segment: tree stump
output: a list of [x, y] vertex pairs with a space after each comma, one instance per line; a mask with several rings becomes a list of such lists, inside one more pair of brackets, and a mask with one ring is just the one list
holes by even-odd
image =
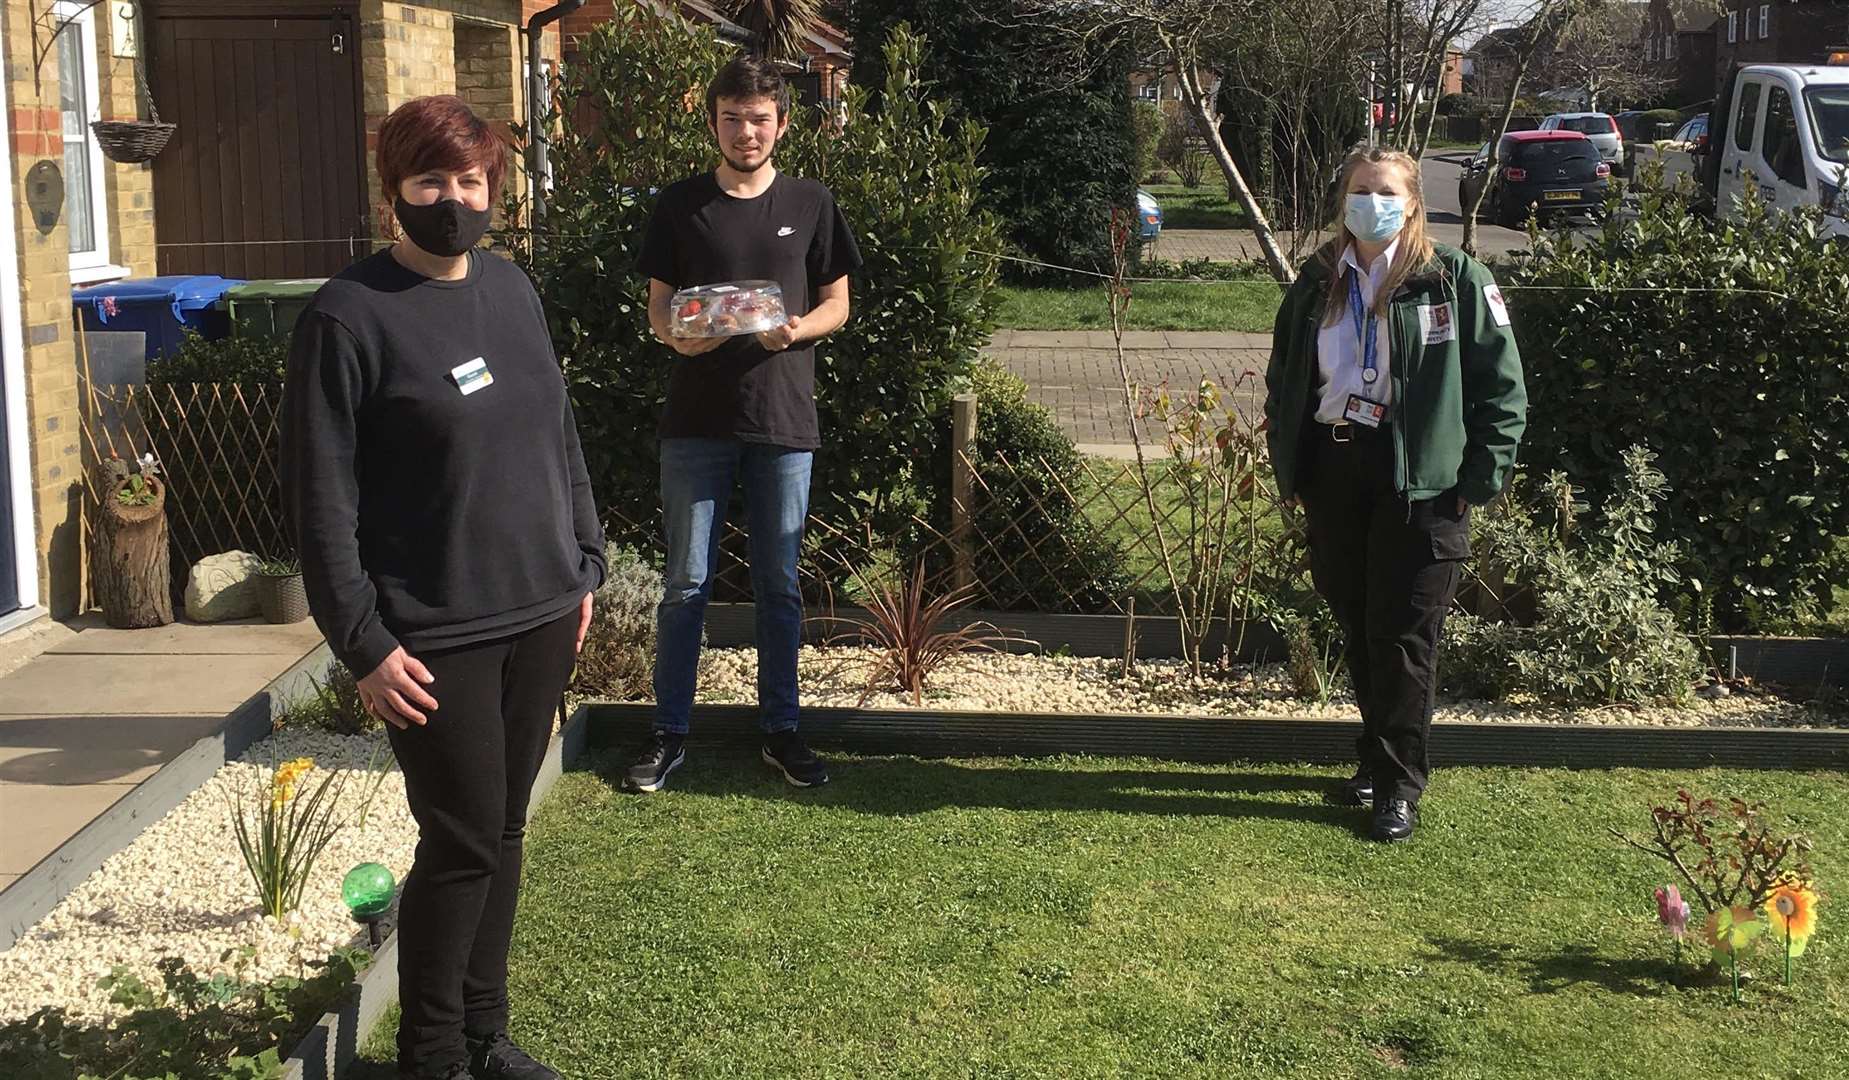
[[97, 468], [100, 507], [95, 592], [108, 626], [124, 629], [159, 627], [173, 622], [168, 533], [164, 510], [165, 486], [156, 476], [145, 478], [155, 497], [145, 506], [125, 505], [116, 496], [125, 481], [120, 469], [112, 469], [106, 464]]

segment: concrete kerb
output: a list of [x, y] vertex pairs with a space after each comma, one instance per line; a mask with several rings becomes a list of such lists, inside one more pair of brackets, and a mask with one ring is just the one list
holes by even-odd
[[[338, 1080], [357, 1057], [361, 1046], [398, 995], [397, 938], [394, 928], [375, 952], [373, 962], [358, 978], [341, 1005], [323, 1015], [282, 1064], [282, 1080]], [[588, 743], [588, 711], [581, 706], [554, 734], [530, 796], [529, 813], [541, 803], [568, 764], [581, 757]]]
[[0, 894], [0, 952], [9, 948], [34, 924], [115, 853], [124, 849], [149, 825], [168, 813], [230, 761], [268, 734], [283, 707], [312, 691], [312, 680], [321, 678], [331, 661], [331, 652], [323, 642], [227, 715], [216, 731], [199, 739], [72, 836]]

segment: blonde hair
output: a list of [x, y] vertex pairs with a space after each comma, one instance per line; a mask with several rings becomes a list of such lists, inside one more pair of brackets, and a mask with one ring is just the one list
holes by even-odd
[[1428, 236], [1419, 160], [1402, 151], [1365, 144], [1350, 151], [1339, 170], [1335, 191], [1336, 235], [1317, 255], [1328, 273], [1324, 323], [1332, 326], [1347, 313], [1349, 296], [1341, 262], [1343, 253], [1357, 240], [1343, 221], [1345, 202], [1353, 175], [1364, 164], [1396, 166], [1407, 180], [1408, 206], [1396, 253], [1372, 305], [1376, 313], [1385, 316], [1390, 298], [1406, 278], [1435, 259], [1435, 250]]

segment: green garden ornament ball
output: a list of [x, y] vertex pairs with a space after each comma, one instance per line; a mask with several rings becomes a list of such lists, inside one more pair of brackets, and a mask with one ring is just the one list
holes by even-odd
[[394, 894], [396, 881], [388, 868], [375, 862], [367, 862], [355, 866], [345, 876], [342, 883], [342, 897], [356, 920], [367, 921], [382, 914], [390, 907]]

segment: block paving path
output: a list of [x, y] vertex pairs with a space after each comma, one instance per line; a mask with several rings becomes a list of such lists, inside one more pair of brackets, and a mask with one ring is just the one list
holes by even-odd
[[[1125, 406], [1113, 335], [1108, 331], [1040, 331], [999, 330], [985, 352], [1027, 383], [1029, 400], [1049, 408], [1065, 432], [1086, 452], [1122, 458], [1133, 453], [1128, 411]], [[1133, 380], [1143, 386], [1168, 385], [1173, 392], [1191, 391], [1203, 377], [1208, 377], [1247, 408], [1259, 408], [1264, 395], [1263, 374], [1270, 355], [1270, 335], [1228, 332], [1133, 331], [1125, 333], [1125, 358]]]

